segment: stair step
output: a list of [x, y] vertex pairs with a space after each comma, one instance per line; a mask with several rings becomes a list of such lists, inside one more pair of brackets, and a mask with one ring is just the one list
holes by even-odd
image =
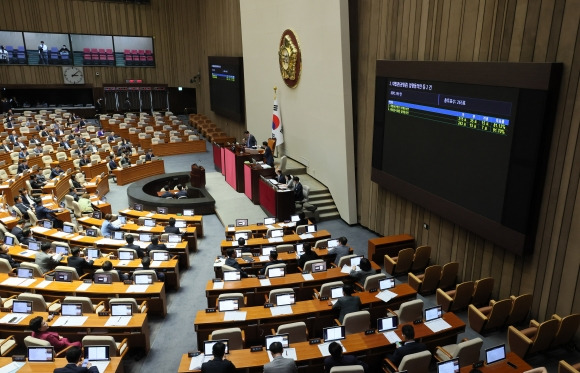
[[327, 199], [315, 200], [309, 199], [309, 201], [308, 202], [320, 208], [320, 207], [325, 206], [331, 205], [336, 207], [335, 203], [334, 203], [333, 199]]
[[335, 211], [338, 213], [338, 211], [335, 205], [327, 205], [325, 206], [316, 206], [318, 207], [316, 211], [320, 212], [318, 213], [323, 213]]

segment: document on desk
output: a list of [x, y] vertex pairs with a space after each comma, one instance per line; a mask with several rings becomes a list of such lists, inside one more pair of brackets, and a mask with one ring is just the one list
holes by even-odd
[[151, 231], [153, 227], [145, 226], [140, 226], [138, 229], [138, 231]]
[[128, 209], [123, 210], [119, 211], [121, 213], [128, 213], [132, 210]]
[[[295, 348], [284, 348], [283, 353], [283, 357], [286, 358], [290, 358], [296, 361], [297, 361], [297, 357], [296, 350]], [[269, 349], [267, 352], [268, 353], [268, 357], [270, 362], [273, 360], [273, 357]]]
[[128, 266], [130, 262], [129, 260], [119, 260], [117, 264], [117, 266]]
[[49, 229], [42, 227], [37, 226], [31, 229], [34, 232], [39, 233], [43, 233], [49, 230]]
[[227, 231], [230, 232], [235, 232], [235, 227], [227, 227]]
[[219, 290], [224, 288], [224, 282], [222, 281], [218, 281], [220, 282], [214, 282], [213, 285], [213, 290]]
[[28, 257], [30, 257], [36, 254], [35, 253], [34, 251], [25, 251], [27, 250], [21, 252], [17, 255]]
[[401, 340], [397, 334], [393, 331], [389, 331], [382, 333], [392, 345], [393, 344], [397, 342], [400, 342]]
[[259, 282], [260, 280], [260, 285], [263, 286], [270, 286], [271, 284], [270, 280], [268, 279], [260, 279]]
[[175, 248], [177, 247], [177, 243], [165, 243], [165, 246], [168, 248]]
[[[322, 356], [327, 357], [325, 356], [330, 356], [330, 353], [328, 347], [329, 346], [331, 342], [326, 342], [317, 345], [322, 355]], [[346, 350], [342, 343], [339, 341], [334, 341], [337, 343], [342, 347], [343, 352], [346, 352]]]
[[232, 241], [231, 244], [231, 246], [238, 246], [238, 242], [236, 241]]
[[310, 233], [305, 233], [300, 235], [299, 234], [300, 239], [304, 240], [307, 239], [311, 239], [315, 237]]
[[261, 262], [265, 262], [269, 261], [269, 256], [265, 255], [261, 255], [260, 257], [259, 255], [259, 261]]
[[18, 286], [23, 282], [26, 280], [26, 279], [18, 277], [9, 277], [1, 283], [2, 285], [13, 286]]
[[54, 322], [52, 326], [82, 326], [84, 323], [88, 318], [87, 316], [59, 316], [57, 320]]
[[145, 293], [147, 290], [149, 286], [150, 285], [131, 285], [127, 288], [126, 293]]
[[95, 242], [96, 245], [117, 245], [119, 244], [119, 240], [115, 240], [107, 238], [103, 238], [96, 241]]
[[89, 217], [80, 217], [82, 218], [78, 218], [75, 220], [80, 221], [84, 221], [89, 219]]
[[274, 229], [277, 227], [273, 226], [275, 225], [270, 224], [266, 225], [266, 228], [269, 229]]
[[113, 317], [109, 317], [109, 318], [105, 324], [105, 326], [127, 326], [128, 324], [131, 320], [132, 316], [111, 316]]
[[107, 368], [110, 363], [110, 360], [106, 360], [108, 361], [90, 361], [90, 362], [92, 366], [96, 366], [98, 368], [98, 372], [105, 372]]
[[7, 217], [0, 218], [0, 221], [4, 222], [5, 223], [6, 223], [16, 218], [13, 218], [15, 217], [9, 216]]
[[395, 293], [388, 290], [385, 290], [380, 292], [375, 296], [378, 298], [384, 301], [385, 302], [387, 302], [396, 297], [398, 294]]
[[78, 286], [76, 290], [79, 291], [84, 291], [88, 289], [92, 284], [93, 283], [82, 283], [82, 284]]
[[48, 281], [44, 280], [42, 281], [34, 287], [37, 288], [45, 288], [52, 283], [52, 281]]
[[2, 367], [0, 367], [0, 373], [15, 373], [21, 369], [26, 363], [27, 362], [11, 362], [6, 365]]
[[268, 242], [271, 243], [279, 243], [284, 242], [284, 241], [283, 237], [276, 237], [272, 238], [268, 238]]
[[287, 305], [285, 306], [280, 306], [272, 307], [270, 308], [272, 316], [276, 316], [288, 314], [293, 314], [293, 311], [291, 306]]
[[246, 319], [247, 312], [245, 311], [226, 311], [224, 315], [224, 321], [245, 321]]
[[10, 313], [0, 319], [0, 324], [18, 324], [29, 315], [28, 314]]
[[161, 265], [162, 261], [151, 261], [150, 266], [151, 267], [159, 267]]
[[204, 361], [204, 354], [202, 353], [199, 355], [191, 358], [190, 367], [189, 365], [189, 370], [197, 370], [201, 369], [201, 366]]
[[68, 235], [68, 233], [60, 231], [55, 233], [54, 233], [50, 236], [55, 237], [62, 238]]
[[21, 286], [28, 287], [34, 283], [35, 281], [36, 283], [37, 278], [33, 278], [31, 279], [27, 279], [19, 285]]
[[302, 276], [305, 281], [309, 281], [314, 280], [314, 276], [313, 278], [312, 274], [308, 273], [309, 274], [302, 274]]
[[434, 332], [438, 332], [445, 329], [451, 328], [451, 325], [447, 323], [447, 322], [440, 318], [432, 321], [425, 322], [424, 325]]

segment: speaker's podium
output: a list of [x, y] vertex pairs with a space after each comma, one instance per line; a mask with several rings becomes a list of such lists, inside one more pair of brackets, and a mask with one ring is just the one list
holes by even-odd
[[198, 188], [205, 188], [206, 181], [205, 176], [205, 171], [204, 167], [194, 164], [191, 166], [190, 177], [190, 181], [192, 186]]

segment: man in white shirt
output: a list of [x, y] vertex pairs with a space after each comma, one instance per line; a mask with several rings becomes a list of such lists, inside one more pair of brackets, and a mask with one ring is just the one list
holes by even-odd
[[39, 57], [39, 64], [48, 64], [48, 55], [47, 53], [48, 49], [44, 41], [41, 41], [39, 47], [38, 45]]

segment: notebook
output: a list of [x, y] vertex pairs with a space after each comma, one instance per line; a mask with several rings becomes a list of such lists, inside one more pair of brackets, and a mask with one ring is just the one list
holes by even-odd
[[63, 271], [55, 271], [54, 274], [54, 281], [63, 282], [72, 282], [72, 274], [71, 272]]
[[279, 342], [281, 343], [283, 348], [288, 348], [289, 346], [289, 333], [284, 333], [280, 334], [274, 335], [269, 335], [265, 336], [265, 345], [267, 350], [271, 350], [270, 349], [271, 344], [275, 342]]
[[147, 227], [155, 227], [156, 223], [155, 219], [145, 219], [143, 225]]
[[169, 253], [167, 252], [153, 252], [152, 255], [152, 260], [155, 261], [165, 261], [169, 260]]
[[32, 301], [17, 300], [13, 300], [12, 307], [12, 312], [14, 313], [18, 313], [31, 314], [32, 312]]
[[240, 238], [244, 238], [246, 240], [250, 239], [249, 238], [249, 233], [247, 232], [238, 232], [240, 233], [235, 233], [234, 237], [236, 241]]
[[237, 227], [248, 226], [248, 219], [236, 219], [235, 222], [235, 224]]
[[148, 284], [152, 284], [153, 282], [153, 278], [151, 274], [136, 274], [138, 275], [134, 275], [134, 280], [135, 284], [142, 285]]
[[87, 228], [86, 231], [86, 235], [90, 237], [97, 237], [97, 230], [93, 228]]
[[317, 230], [317, 225], [313, 224], [314, 225], [307, 225], [306, 230], [307, 233], [315, 233]]
[[296, 222], [300, 221], [300, 217], [297, 215], [292, 215], [290, 220], [292, 221], [290, 222]]
[[68, 247], [64, 246], [56, 245], [55, 250], [56, 254], [64, 255], [68, 255]]
[[223, 272], [223, 277], [224, 281], [237, 281], [241, 280], [241, 275], [240, 271], [227, 271]]
[[54, 347], [27, 347], [28, 361], [31, 362], [50, 362], [54, 361]]
[[87, 248], [86, 251], [86, 257], [90, 259], [95, 259], [100, 258], [100, 250], [95, 248]]
[[93, 280], [95, 284], [110, 284], [113, 282], [112, 279], [112, 274], [108, 273], [95, 273], [93, 277]]
[[360, 256], [355, 256], [350, 258], [350, 266], [359, 266], [360, 262], [363, 257], [362, 255]]
[[440, 306], [433, 306], [435, 307], [431, 307], [424, 310], [424, 316], [425, 322], [433, 321], [438, 319], [442, 317], [442, 307]]
[[335, 247], [339, 245], [339, 240], [337, 239], [332, 239], [327, 241], [327, 248], [330, 249]]
[[453, 359], [437, 363], [437, 373], [459, 373], [460, 369], [459, 360], [459, 358], [455, 358]]
[[92, 366], [96, 366], [99, 372], [105, 372], [106, 369], [110, 362], [109, 346], [100, 346], [94, 345], [96, 346], [85, 346], [84, 349], [85, 358], [88, 359]]
[[61, 305], [61, 315], [64, 316], [82, 316], [82, 304], [78, 303], [65, 303]]
[[168, 236], [168, 243], [180, 243], [181, 241], [181, 236], [175, 234], [171, 234], [169, 235]]
[[323, 328], [323, 338], [325, 342], [329, 342], [334, 341], [345, 339], [345, 327], [343, 326], [337, 326], [333, 327], [329, 327]]
[[218, 299], [218, 309], [220, 312], [231, 311], [235, 311], [239, 310], [239, 304], [238, 299], [230, 299], [224, 298], [226, 299]]
[[262, 247], [262, 256], [269, 256], [271, 252], [272, 251], [276, 251], [276, 248], [272, 246], [267, 246], [269, 247]]
[[129, 303], [112, 303], [114, 304], [110, 304], [111, 316], [132, 316], [132, 305]]
[[396, 329], [398, 326], [398, 317], [396, 316], [391, 316], [393, 317], [378, 318], [377, 321], [377, 328], [379, 332], [384, 332]]
[[92, 213], [92, 217], [96, 219], [102, 219], [102, 215], [101, 211], [95, 211]]
[[4, 243], [8, 246], [13, 246], [14, 244], [14, 238], [10, 236], [7, 236], [7, 234], [4, 238]]
[[280, 267], [276, 268], [268, 268], [266, 272], [267, 272], [267, 276], [270, 278], [284, 277], [285, 275], [285, 268], [283, 267]]
[[74, 233], [74, 227], [73, 227], [69, 225], [63, 225], [63, 232], [67, 233], [68, 234]]
[[276, 224], [276, 218], [274, 217], [270, 218], [264, 218], [264, 225], [269, 225]]
[[141, 204], [134, 204], [134, 205], [133, 209], [137, 211], [143, 211], [143, 205]]
[[284, 293], [280, 294], [276, 294], [276, 306], [283, 306], [292, 305], [296, 302], [294, 293]]
[[126, 224], [126, 220], [127, 221], [125, 216], [118, 216], [117, 220], [123, 225]]
[[52, 229], [53, 227], [53, 225], [52, 221], [48, 220], [44, 220], [43, 223], [43, 227], [46, 229]]
[[186, 228], [187, 226], [187, 225], [185, 220], [176, 220], [175, 223], [175, 227], [180, 228]]
[[486, 364], [491, 364], [505, 359], [506, 355], [505, 344], [502, 344], [497, 346], [489, 348], [485, 350]]
[[330, 290], [330, 298], [333, 299], [337, 299], [343, 296], [344, 295], [342, 286], [335, 286], [337, 287], [332, 287]]

